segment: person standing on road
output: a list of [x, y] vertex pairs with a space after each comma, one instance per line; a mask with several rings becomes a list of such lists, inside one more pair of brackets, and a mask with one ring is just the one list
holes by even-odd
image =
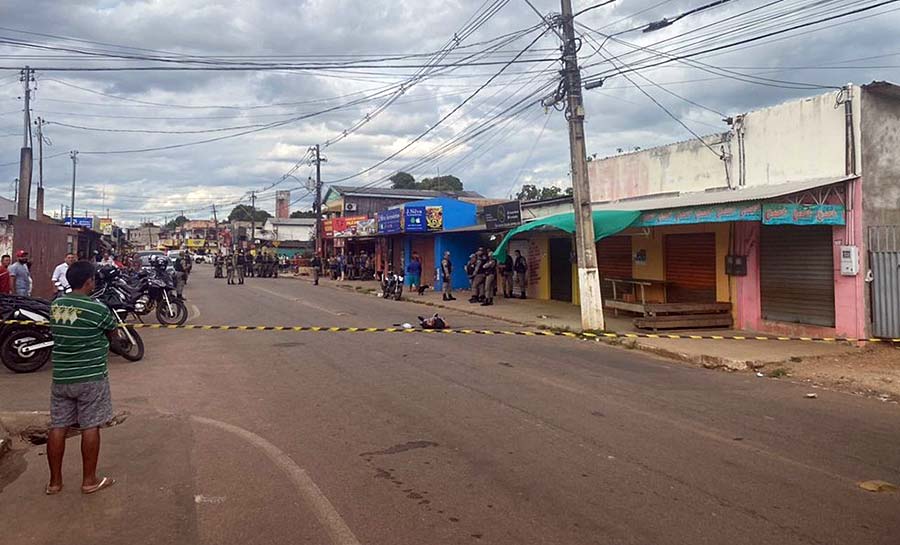
[[52, 274], [51, 279], [59, 294], [69, 293], [70, 289], [70, 286], [66, 278], [66, 274], [68, 270], [76, 261], [76, 256], [72, 253], [67, 253], [65, 257], [64, 262], [57, 266]]
[[237, 259], [236, 255], [232, 254], [227, 256], [224, 258], [226, 273], [227, 281], [227, 285], [234, 285], [235, 267], [241, 267], [242, 265], [236, 263]]
[[184, 283], [187, 284], [193, 265], [193, 257], [188, 251], [184, 251], [182, 255], [184, 270]]
[[482, 268], [484, 276], [484, 301], [481, 303], [483, 307], [493, 305], [493, 300], [496, 288], [497, 269], [498, 265], [497, 261], [493, 256], [493, 250], [488, 250], [486, 259], [484, 261]]
[[528, 266], [526, 258], [523, 257], [520, 250], [515, 250], [515, 258], [513, 266], [514, 278], [514, 285], [520, 289], [520, 299], [526, 299], [527, 285], [527, 276]]
[[16, 254], [17, 261], [11, 265], [8, 269], [10, 276], [10, 281], [13, 287], [15, 294], [21, 296], [30, 296], [32, 291], [32, 280], [28, 264], [28, 252], [21, 248]]
[[237, 276], [238, 281], [238, 285], [243, 285], [250, 257], [242, 250], [237, 253], [235, 260], [235, 265]]
[[0, 259], [0, 294], [4, 294], [8, 295], [12, 293], [11, 278], [8, 269], [11, 262], [11, 256], [5, 253]]
[[442, 285], [443, 301], [451, 301], [456, 299], [452, 294], [452, 273], [453, 267], [451, 259], [450, 260], [451, 255], [449, 251], [445, 251], [440, 266]]
[[47, 446], [47, 457], [51, 479], [45, 489], [46, 495], [54, 495], [63, 491], [62, 469], [66, 437], [69, 428], [77, 426], [81, 432], [81, 447], [83, 471], [81, 490], [83, 494], [91, 494], [113, 485], [116, 481], [108, 477], [98, 478], [97, 469], [100, 447], [100, 427], [110, 421], [113, 417], [108, 376], [108, 352], [111, 341], [115, 342], [116, 321], [107, 306], [89, 298], [94, 286], [95, 266], [88, 261], [78, 261], [67, 270], [67, 280], [74, 291], [55, 300], [51, 305], [50, 325], [54, 340], [52, 355], [53, 364], [50, 415], [51, 420]]
[[322, 261], [318, 251], [313, 256], [310, 262], [310, 265], [312, 269], [313, 285], [319, 285], [320, 269], [322, 265]]
[[420, 256], [417, 252], [413, 252], [409, 263], [406, 268], [408, 283], [410, 290], [418, 289], [421, 283], [422, 264]]
[[501, 269], [502, 289], [504, 298], [513, 298], [514, 282], [514, 262], [512, 256], [507, 252], [506, 258], [500, 268]]
[[472, 283], [473, 291], [473, 295], [469, 302], [473, 303], [485, 302], [485, 284], [486, 278], [484, 270], [485, 258], [484, 248], [479, 248], [476, 252], [473, 267], [473, 279]]

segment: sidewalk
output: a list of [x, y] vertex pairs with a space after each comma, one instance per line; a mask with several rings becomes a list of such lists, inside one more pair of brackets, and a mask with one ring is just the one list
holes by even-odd
[[[791, 341], [698, 340], [690, 339], [628, 339], [618, 338], [608, 342], [711, 368], [726, 368], [732, 370], [760, 369], [787, 362], [817, 358], [856, 355], [865, 349], [844, 344]], [[457, 301], [444, 302], [440, 293], [428, 289], [425, 294], [404, 293], [404, 300], [439, 308], [446, 308], [529, 327], [581, 331], [579, 306], [563, 302], [543, 300], [495, 298], [494, 305], [486, 307], [468, 302], [469, 293], [463, 290], [456, 293]], [[381, 289], [376, 281], [334, 281], [323, 278], [319, 282], [330, 286], [374, 295]], [[622, 316], [616, 317], [610, 311], [606, 318], [607, 330], [624, 333], [638, 331], [629, 318]], [[716, 329], [712, 330], [677, 330], [678, 334], [709, 333], [720, 335], [752, 335], [752, 332]], [[298, 279], [309, 280], [306, 276]]]

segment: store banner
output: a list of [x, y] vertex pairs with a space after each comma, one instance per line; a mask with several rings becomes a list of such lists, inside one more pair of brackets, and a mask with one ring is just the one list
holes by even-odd
[[334, 219], [326, 219], [322, 221], [323, 229], [323, 233], [325, 238], [334, 238], [334, 224], [333, 226]]
[[426, 211], [426, 207], [422, 206], [404, 206], [403, 225], [403, 231], [411, 233], [423, 233], [427, 231], [425, 219]]
[[521, 205], [520, 201], [512, 201], [494, 205], [484, 206], [484, 213], [485, 223], [488, 230], [503, 228], [514, 228], [521, 224]]
[[694, 207], [672, 209], [660, 211], [644, 212], [635, 223], [634, 227], [652, 227], [656, 226], [743, 221], [760, 221], [762, 217], [760, 204], [756, 203], [750, 204], [745, 203], [732, 205], [717, 205]]
[[360, 222], [363, 222], [369, 219], [367, 216], [350, 216], [348, 217], [334, 218], [333, 228], [335, 238], [345, 238], [355, 236], [357, 236], [357, 227]]
[[400, 233], [402, 230], [402, 218], [403, 208], [394, 208], [377, 213], [377, 226], [379, 234], [391, 234]]
[[425, 215], [427, 231], [430, 232], [443, 231], [443, 206], [427, 206], [425, 209]]
[[845, 209], [843, 205], [806, 205], [790, 203], [764, 203], [762, 207], [762, 224], [770, 225], [845, 225]]
[[92, 217], [74, 217], [74, 219], [71, 217], [65, 217], [63, 221], [64, 225], [72, 225], [76, 227], [84, 227], [89, 229], [93, 229], [93, 221], [94, 221]]
[[358, 222], [356, 226], [356, 230], [357, 236], [374, 236], [377, 232], [377, 224], [375, 219], [366, 219], [366, 220]]

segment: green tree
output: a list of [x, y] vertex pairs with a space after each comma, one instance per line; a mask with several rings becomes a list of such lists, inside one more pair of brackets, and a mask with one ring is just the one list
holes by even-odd
[[231, 212], [228, 217], [228, 222], [237, 221], [254, 221], [259, 224], [265, 223], [266, 220], [272, 216], [266, 210], [260, 210], [248, 205], [237, 205]]
[[459, 178], [451, 175], [446, 175], [432, 178], [425, 178], [418, 184], [420, 189], [436, 190], [443, 191], [463, 191], [463, 184]]
[[516, 196], [516, 200], [527, 201], [531, 201], [557, 198], [563, 196], [572, 196], [572, 188], [569, 187], [564, 190], [558, 186], [550, 186], [538, 187], [532, 184], [525, 184]]
[[395, 189], [415, 189], [419, 187], [414, 177], [411, 174], [400, 171], [389, 178], [393, 185], [391, 186]]
[[294, 219], [301, 218], [315, 218], [316, 216], [315, 212], [312, 210], [300, 211], [302, 210], [297, 210], [292, 212], [289, 217]]
[[167, 223], [166, 222], [165, 228], [170, 229], [168, 230], [173, 230], [179, 227], [190, 220], [186, 216], [180, 215], [175, 218]]

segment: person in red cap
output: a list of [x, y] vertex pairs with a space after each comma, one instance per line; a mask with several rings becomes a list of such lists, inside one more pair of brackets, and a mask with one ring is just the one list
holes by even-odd
[[12, 264], [8, 269], [10, 276], [10, 280], [15, 294], [21, 296], [30, 296], [32, 289], [32, 280], [28, 264], [28, 252], [21, 248], [16, 254], [17, 262]]
[[12, 292], [10, 279], [10, 275], [8, 271], [11, 261], [11, 256], [5, 253], [0, 259], [0, 294], [10, 295]]

